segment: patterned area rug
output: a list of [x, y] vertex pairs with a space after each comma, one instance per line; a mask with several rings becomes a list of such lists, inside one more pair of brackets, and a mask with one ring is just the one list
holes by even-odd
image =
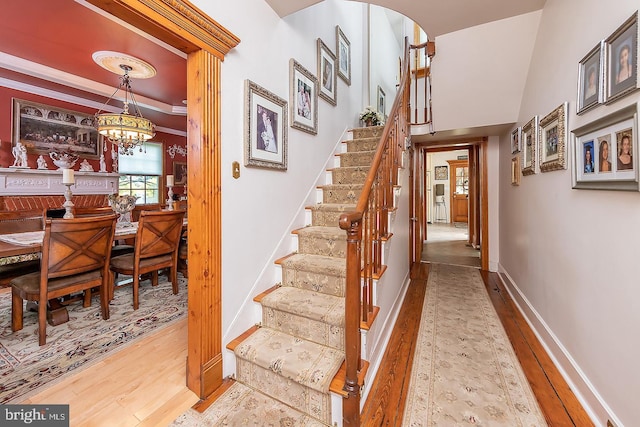
[[512, 427], [516, 426], [539, 427], [547, 425], [506, 334], [492, 305], [478, 270], [473, 268], [439, 264], [431, 264], [420, 328], [402, 426], [458, 426], [467, 425]]
[[116, 290], [114, 299], [110, 305], [110, 320], [104, 321], [101, 316], [98, 295], [93, 296], [91, 308], [83, 308], [81, 301], [68, 305], [69, 322], [56, 326], [47, 325], [47, 343], [43, 347], [38, 346], [37, 323], [37, 313], [25, 310], [23, 329], [15, 333], [11, 332], [11, 292], [1, 292], [0, 297], [0, 403], [18, 403], [33, 394], [40, 388], [59, 380], [65, 375], [77, 372], [104, 358], [108, 353], [121, 349], [143, 335], [169, 325], [187, 314], [187, 280], [179, 276], [179, 293], [175, 296], [165, 276], [160, 276], [160, 284], [153, 288], [148, 280], [140, 282], [140, 308], [134, 311], [132, 305], [132, 293], [130, 285]]

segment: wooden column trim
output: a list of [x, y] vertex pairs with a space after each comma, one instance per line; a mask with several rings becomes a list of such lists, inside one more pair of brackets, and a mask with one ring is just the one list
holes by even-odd
[[480, 233], [481, 261], [481, 269], [488, 271], [489, 269], [489, 230], [488, 223], [489, 219], [488, 204], [488, 179], [487, 150], [488, 140], [485, 138], [480, 145], [480, 152], [479, 152], [481, 172], [480, 177], [480, 210], [480, 225], [481, 229]]
[[202, 398], [209, 396], [222, 382], [222, 340], [221, 309], [222, 305], [221, 250], [222, 246], [221, 201], [220, 97], [218, 91], [209, 88], [219, 88], [221, 60], [206, 51], [200, 50], [188, 55], [188, 134], [187, 143], [188, 151], [187, 168], [188, 172], [189, 246], [189, 294], [187, 386]]

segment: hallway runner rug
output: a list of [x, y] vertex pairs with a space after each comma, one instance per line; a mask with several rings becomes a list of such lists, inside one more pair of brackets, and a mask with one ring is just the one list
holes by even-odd
[[81, 301], [68, 305], [69, 321], [57, 326], [46, 325], [47, 342], [43, 347], [38, 346], [37, 313], [24, 310], [24, 329], [13, 333], [11, 329], [11, 292], [6, 288], [0, 295], [0, 403], [18, 403], [41, 390], [45, 386], [53, 384], [69, 374], [74, 374], [132, 343], [144, 335], [169, 325], [187, 315], [187, 280], [179, 275], [179, 291], [177, 295], [172, 294], [171, 283], [161, 274], [159, 284], [154, 288], [148, 280], [140, 282], [140, 308], [133, 311], [131, 286], [115, 290], [114, 300], [110, 304], [110, 320], [102, 320], [98, 293], [93, 295], [91, 308], [83, 308]]
[[432, 263], [430, 269], [409, 388], [403, 420], [403, 426], [417, 427], [428, 426], [460, 426], [467, 425], [517, 427], [541, 427], [547, 425], [504, 329], [490, 300], [481, 276], [476, 268]]

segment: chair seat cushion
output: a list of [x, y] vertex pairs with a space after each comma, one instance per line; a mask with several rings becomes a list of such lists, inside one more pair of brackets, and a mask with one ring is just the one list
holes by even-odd
[[[32, 300], [37, 300], [39, 296], [40, 276], [40, 272], [36, 272], [17, 277], [10, 281], [10, 285], [15, 288], [23, 299]], [[50, 279], [48, 288], [49, 294], [57, 290], [75, 285], [76, 284], [87, 282], [94, 280], [101, 280], [101, 269], [88, 272], [55, 279]]]
[[[111, 262], [110, 265], [112, 270], [123, 272], [127, 271], [133, 272], [134, 254], [127, 254], [111, 258]], [[160, 255], [160, 256], [142, 259], [139, 266], [140, 271], [145, 271], [145, 269], [164, 263], [170, 264], [172, 260], [171, 254]]]

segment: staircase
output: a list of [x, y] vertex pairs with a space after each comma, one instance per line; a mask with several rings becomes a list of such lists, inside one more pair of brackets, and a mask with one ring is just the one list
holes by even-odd
[[218, 421], [226, 425], [242, 425], [242, 419], [260, 418], [263, 425], [279, 425], [284, 420], [296, 420], [297, 425], [332, 425], [332, 419], [340, 419], [341, 414], [332, 414], [332, 380], [335, 393], [341, 394], [342, 382], [336, 376], [344, 362], [345, 335], [344, 324], [345, 310], [346, 234], [338, 225], [340, 214], [354, 209], [374, 155], [382, 131], [381, 127], [353, 129], [353, 139], [345, 141], [346, 151], [338, 155], [339, 166], [331, 170], [331, 184], [321, 186], [322, 202], [308, 208], [311, 214], [312, 225], [293, 231], [298, 240], [298, 252], [277, 261], [282, 270], [282, 282], [254, 299], [262, 305], [262, 322], [260, 327], [246, 333], [227, 347], [236, 354], [236, 390], [232, 392], [241, 397], [243, 409], [228, 414]]

